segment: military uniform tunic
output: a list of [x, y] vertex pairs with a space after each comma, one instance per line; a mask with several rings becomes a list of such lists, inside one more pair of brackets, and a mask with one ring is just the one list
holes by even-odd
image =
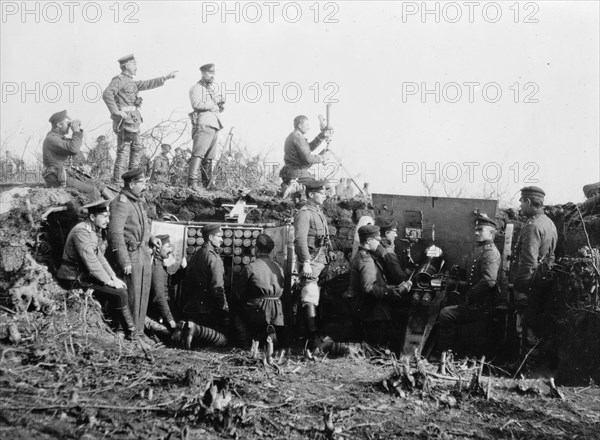
[[312, 278], [308, 279], [303, 276], [300, 283], [301, 291], [301, 299], [303, 303], [309, 303], [318, 306], [320, 294], [318, 284], [319, 277], [327, 264], [328, 253], [329, 233], [327, 221], [320, 207], [309, 200], [296, 214], [294, 218], [294, 238], [295, 251], [297, 256], [299, 271], [301, 271], [304, 262], [310, 262], [312, 270]]
[[106, 244], [99, 236], [93, 225], [88, 221], [84, 221], [77, 224], [70, 232], [67, 238], [64, 249], [62, 258], [63, 262], [57, 273], [58, 278], [69, 280], [75, 280], [79, 278], [83, 275], [88, 274], [95, 278], [99, 282], [105, 284], [116, 276], [113, 270], [104, 256], [106, 249]]
[[382, 238], [381, 242], [376, 251], [375, 250], [375, 255], [380, 259], [388, 282], [393, 285], [399, 284], [407, 280], [407, 276], [401, 266], [398, 258], [395, 252], [394, 244], [389, 242], [386, 238]]
[[442, 350], [449, 349], [455, 341], [457, 325], [483, 320], [492, 309], [497, 291], [497, 280], [501, 259], [500, 253], [493, 242], [490, 240], [478, 243], [469, 272], [468, 287], [466, 294], [466, 304], [445, 307], [441, 310], [439, 319], [440, 329], [440, 345]]
[[219, 115], [222, 110], [219, 104], [221, 97], [214, 92], [213, 85], [202, 80], [193, 85], [189, 92], [191, 104], [193, 111], [190, 115], [192, 122], [192, 137], [193, 141], [192, 156], [203, 158], [205, 162], [214, 159], [216, 154], [216, 146], [217, 132], [223, 128]]
[[404, 331], [400, 329], [395, 321], [397, 314], [394, 310], [397, 300], [387, 282], [381, 260], [372, 252], [360, 246], [350, 264], [350, 283], [348, 296], [354, 300], [354, 314], [360, 325], [363, 340], [374, 346], [386, 346], [398, 354], [401, 352], [403, 341]]
[[303, 179], [312, 179], [308, 171], [311, 165], [323, 162], [323, 158], [319, 155], [311, 154], [324, 140], [324, 136], [320, 134], [309, 143], [302, 133], [298, 130], [294, 130], [285, 140], [284, 149], [284, 166], [279, 173], [284, 183], [289, 183], [291, 179], [297, 179], [301, 184]]
[[118, 271], [122, 272], [125, 267], [132, 266], [131, 274], [123, 276], [127, 287], [131, 311], [138, 331], [142, 332], [147, 311], [151, 284], [152, 266], [149, 244], [151, 237], [150, 229], [151, 225], [147, 215], [145, 205], [141, 199], [126, 189], [122, 189], [121, 193], [110, 203], [111, 221], [108, 227], [108, 241], [111, 260]]
[[152, 174], [152, 181], [160, 183], [167, 183], [169, 174], [169, 158], [165, 155], [161, 154], [154, 160]]
[[96, 184], [80, 175], [66, 166], [66, 161], [80, 153], [83, 137], [83, 131], [74, 132], [71, 139], [62, 135], [56, 130], [52, 130], [47, 135], [43, 143], [42, 159], [44, 168], [43, 173], [43, 177], [48, 187], [55, 187], [66, 186], [74, 188], [86, 195], [89, 200], [95, 200], [99, 198], [104, 185], [99, 182]]
[[152, 265], [152, 271], [151, 286], [149, 302], [149, 313], [158, 318], [162, 318], [166, 323], [173, 321], [173, 317], [168, 304], [168, 297], [170, 285], [170, 276], [167, 271], [167, 267], [164, 266], [163, 261], [160, 257], [154, 257]]
[[284, 326], [283, 310], [282, 304], [280, 299], [283, 293], [284, 279], [283, 271], [281, 267], [267, 256], [259, 256], [257, 260], [247, 265], [243, 269], [238, 288], [238, 300], [242, 307], [244, 314], [244, 320], [252, 327], [263, 327], [267, 325]]
[[57, 272], [57, 276], [64, 288], [90, 288], [94, 290], [94, 296], [101, 300], [107, 300], [113, 308], [118, 309], [128, 306], [128, 297], [126, 289], [116, 289], [105, 284], [117, 277], [104, 255], [106, 248], [106, 243], [100, 236], [94, 225], [86, 220], [78, 224], [70, 231], [66, 241], [62, 257], [62, 263]]
[[525, 315], [526, 324], [539, 336], [543, 336], [544, 324], [541, 317], [548, 299], [550, 285], [548, 281], [535, 276], [541, 263], [551, 267], [555, 259], [554, 253], [557, 241], [557, 231], [553, 222], [542, 212], [529, 218], [520, 233], [515, 253], [517, 257], [514, 282], [515, 298], [518, 310]]
[[[139, 168], [143, 150], [143, 146], [139, 137], [140, 125], [143, 120], [139, 108], [141, 104], [138, 92], [159, 87], [164, 84], [165, 76], [149, 80], [136, 81], [129, 75], [122, 73], [113, 78], [103, 93], [103, 99], [110, 112], [113, 123], [113, 129], [118, 138], [117, 153], [113, 178], [113, 182], [120, 182], [122, 174], [126, 171], [127, 154], [126, 147], [130, 142], [129, 169]], [[122, 119], [118, 114], [119, 111], [123, 111], [128, 115]]]
[[222, 260], [211, 243], [207, 241], [193, 255], [188, 264], [185, 286], [186, 297], [188, 301], [184, 311], [188, 315], [192, 315], [199, 324], [215, 328], [220, 325], [219, 318], [226, 315], [229, 311], [229, 307], [224, 288], [224, 268]]

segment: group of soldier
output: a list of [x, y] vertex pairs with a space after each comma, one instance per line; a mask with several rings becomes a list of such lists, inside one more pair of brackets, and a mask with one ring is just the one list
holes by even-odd
[[[179, 180], [183, 173], [187, 173], [187, 185], [196, 192], [212, 183], [219, 131], [223, 128], [220, 114], [225, 110], [225, 98], [217, 92], [215, 85], [215, 64], [206, 64], [200, 67], [202, 78], [190, 88], [189, 95], [192, 111], [189, 115], [192, 127], [192, 150], [179, 150], [171, 164], [168, 157], [171, 146], [162, 143], [160, 156], [155, 160], [152, 172], [153, 178], [162, 183], [181, 184]], [[134, 55], [127, 55], [118, 60], [122, 72], [113, 78], [102, 96], [110, 114], [113, 130], [117, 138], [116, 156], [111, 182], [112, 186], [121, 186], [121, 175], [128, 170], [143, 168], [144, 148], [140, 134], [142, 120], [141, 111], [142, 99], [139, 92], [163, 86], [166, 81], [175, 77], [176, 71], [164, 76], [148, 80], [135, 80], [137, 65]], [[68, 158], [79, 155], [83, 139], [83, 131], [79, 120], [72, 121], [64, 110], [50, 117], [52, 128], [44, 140], [43, 151], [43, 176], [48, 186], [71, 186], [91, 195], [96, 194], [95, 189], [102, 192], [102, 185], [91, 180], [67, 165]], [[304, 137], [310, 128], [308, 118], [301, 115], [294, 119], [294, 130], [285, 141], [284, 165], [280, 174], [285, 188], [292, 182], [301, 182], [311, 177], [307, 170], [312, 164], [324, 162], [330, 157], [326, 149], [318, 154], [310, 154], [325, 140], [330, 141], [332, 129], [324, 126], [319, 134], [310, 144]], [[169, 174], [176, 176], [175, 180], [169, 180]], [[107, 153], [94, 160], [106, 158]], [[72, 138], [66, 137], [71, 130]], [[109, 162], [102, 162], [104, 167]]]
[[[142, 340], [145, 329], [158, 329], [189, 348], [202, 339], [223, 344], [233, 332], [244, 345], [249, 334], [254, 338], [269, 336], [274, 340], [285, 323], [281, 301], [284, 277], [281, 268], [268, 257], [274, 245], [269, 236], [261, 235], [257, 241], [257, 260], [244, 268], [240, 284], [231, 292], [225, 292], [223, 263], [218, 253], [224, 234], [218, 225], [203, 226], [204, 245], [191, 257], [188, 267], [171, 276], [166, 270], [172, 252], [168, 236], [152, 237], [143, 197], [147, 180], [141, 162], [143, 148], [139, 134], [141, 121], [139, 92], [161, 86], [176, 73], [146, 81], [133, 81], [138, 68], [132, 54], [118, 60], [123, 72], [112, 80], [102, 97], [109, 108], [118, 142], [112, 182], [125, 185], [113, 199], [102, 185], [77, 180], [78, 189], [91, 194], [101, 193], [106, 199], [87, 205], [88, 217], [69, 234], [58, 276], [67, 287], [89, 287], [108, 304], [128, 339]], [[280, 172], [283, 192], [293, 184], [302, 189], [304, 202], [294, 219], [300, 313], [303, 317], [307, 349], [318, 350], [323, 347], [317, 316], [325, 270], [332, 257], [327, 220], [321, 208], [328, 195], [325, 183], [314, 179], [309, 172], [311, 165], [329, 160], [327, 148], [314, 155], [315, 149], [331, 139], [332, 128], [322, 125], [320, 134], [310, 142], [305, 138], [311, 126], [307, 117], [299, 114], [293, 121], [294, 129], [284, 143], [284, 166]], [[379, 219], [375, 225], [362, 226], [358, 231], [360, 246], [351, 263], [349, 297], [364, 340], [376, 345], [388, 345], [397, 352], [401, 351], [403, 334], [395, 326], [398, 307], [402, 306], [412, 288], [411, 268], [400, 265], [394, 244], [397, 237], [397, 226], [393, 221]], [[555, 226], [543, 212], [544, 191], [536, 186], [521, 189], [520, 212], [528, 219], [519, 236], [516, 255], [517, 268], [512, 290], [524, 342], [534, 344], [545, 333], [541, 315], [548, 297], [549, 269], [553, 265], [557, 235]], [[219, 115], [224, 109], [224, 99], [213, 91], [215, 69], [213, 63], [201, 67], [202, 79], [190, 89], [193, 148], [189, 160], [180, 151], [172, 164], [169, 160], [170, 145], [163, 144], [152, 170], [153, 181], [169, 183], [169, 170], [187, 166], [188, 185], [195, 191], [210, 183], [218, 131], [223, 128]], [[477, 247], [467, 282], [464, 303], [443, 308], [439, 314], [440, 350], [452, 349], [458, 325], [485, 319], [497, 304], [500, 255], [493, 241], [499, 225], [492, 219], [482, 215], [473, 227]], [[64, 164], [67, 158], [79, 152], [83, 136], [80, 122], [69, 118], [64, 110], [49, 118], [53, 128], [44, 141], [44, 178], [49, 186], [65, 185], [69, 173]], [[186, 301], [176, 323], [169, 308], [168, 290], [176, 278], [183, 283]]]

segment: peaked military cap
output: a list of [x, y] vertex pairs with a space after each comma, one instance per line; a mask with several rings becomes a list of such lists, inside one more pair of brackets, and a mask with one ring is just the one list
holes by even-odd
[[256, 245], [259, 250], [264, 251], [270, 253], [274, 247], [275, 244], [271, 237], [266, 234], [260, 234], [257, 238]]
[[211, 64], [206, 64], [200, 67], [200, 71], [205, 72], [215, 73], [215, 64], [209, 63]]
[[491, 226], [496, 229], [498, 228], [497, 222], [490, 218], [486, 215], [481, 215], [476, 218], [475, 222], [475, 226], [476, 228], [482, 226]]
[[543, 199], [545, 196], [545, 192], [540, 188], [536, 186], [529, 186], [521, 189], [521, 196], [524, 197], [537, 197]]
[[218, 224], [207, 224], [209, 225], [204, 225], [202, 228], [202, 234], [206, 236], [210, 235], [214, 235], [220, 232], [222, 232], [221, 226]]
[[62, 121], [66, 118], [68, 117], [67, 114], [67, 110], [62, 110], [64, 111], [57, 112], [52, 115], [49, 119], [49, 122], [53, 125], [54, 125]]
[[583, 187], [583, 191], [586, 198], [591, 198], [594, 193], [600, 193], [600, 182], [597, 183], [584, 185]]
[[379, 226], [381, 231], [383, 232], [387, 232], [388, 230], [395, 229], [398, 227], [397, 222], [394, 218], [390, 217], [380, 217], [376, 219], [375, 223]]
[[375, 238], [380, 236], [380, 227], [376, 225], [363, 225], [365, 226], [361, 226], [358, 230], [358, 233], [361, 240], [367, 239], [372, 237]]
[[167, 234], [162, 234], [164, 235], [160, 235], [156, 236], [161, 242], [162, 245], [169, 244], [170, 244], [170, 236]]
[[97, 137], [96, 141], [98, 142], [106, 140], [106, 136], [105, 135], [101, 135]]
[[144, 170], [141, 168], [137, 168], [128, 171], [121, 175], [122, 179], [126, 182], [134, 180], [137, 180], [144, 177]]
[[120, 65], [122, 65], [130, 61], [135, 60], [135, 59], [133, 54], [129, 54], [127, 55], [122, 57], [117, 60], [118, 61]]
[[98, 200], [83, 206], [84, 209], [87, 209], [89, 215], [90, 214], [98, 214], [106, 212], [109, 212], [109, 208], [110, 200], [109, 200], [102, 199]]
[[319, 191], [325, 188], [325, 181], [319, 180], [311, 180], [304, 183], [303, 183], [306, 188], [307, 191]]
[[161, 144], [161, 149], [169, 151], [171, 150], [171, 145], [169, 144]]

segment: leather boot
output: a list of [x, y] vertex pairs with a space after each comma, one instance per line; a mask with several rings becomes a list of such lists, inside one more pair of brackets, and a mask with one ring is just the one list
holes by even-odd
[[312, 304], [307, 304], [303, 306], [308, 344], [308, 348], [313, 352], [320, 344], [320, 339], [318, 333], [316, 322], [316, 306]]
[[200, 171], [201, 165], [203, 158], [196, 156], [192, 156], [189, 162], [188, 179], [188, 185], [192, 190], [197, 192], [201, 190], [202, 187], [199, 185]]
[[113, 184], [122, 185], [122, 174], [126, 172], [128, 164], [129, 158], [129, 143], [123, 142], [121, 145], [117, 146], [117, 150], [116, 157], [114, 164], [114, 168], [112, 180]]
[[204, 188], [208, 188], [211, 183], [213, 172], [213, 160], [211, 159], [207, 159], [202, 161], [202, 167], [201, 165], [202, 175], [202, 181]]
[[134, 320], [128, 305], [117, 309], [116, 309], [127, 340], [139, 340], [139, 334], [138, 334]]

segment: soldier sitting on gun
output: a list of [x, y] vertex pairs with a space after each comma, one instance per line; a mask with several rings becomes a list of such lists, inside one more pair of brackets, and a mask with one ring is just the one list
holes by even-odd
[[440, 349], [443, 353], [454, 346], [458, 325], [484, 320], [493, 309], [498, 290], [497, 281], [501, 258], [498, 250], [494, 244], [494, 238], [497, 228], [496, 222], [486, 216], [481, 216], [476, 220], [475, 231], [475, 239], [477, 246], [467, 282], [469, 289], [466, 293], [466, 303], [464, 304], [445, 307], [441, 310], [439, 318], [440, 333], [439, 342]]
[[134, 340], [139, 342], [139, 335], [128, 304], [128, 294], [125, 282], [118, 278], [104, 256], [107, 245], [100, 235], [106, 229], [109, 222], [109, 201], [101, 200], [84, 206], [88, 211], [87, 219], [76, 225], [70, 232], [67, 238], [62, 258], [62, 264], [58, 270], [57, 276], [62, 286], [68, 289], [76, 288], [93, 289], [95, 298], [108, 301], [111, 310], [117, 317], [123, 329], [128, 340]]
[[267, 234], [260, 234], [256, 240], [256, 260], [243, 268], [237, 294], [237, 300], [243, 320], [249, 330], [250, 336], [253, 340], [264, 341], [267, 336], [271, 337], [274, 343], [276, 342], [276, 331], [284, 326], [284, 319], [282, 303], [280, 299], [283, 293], [284, 279], [283, 271], [279, 264], [270, 259], [269, 255], [274, 247], [274, 242]]

